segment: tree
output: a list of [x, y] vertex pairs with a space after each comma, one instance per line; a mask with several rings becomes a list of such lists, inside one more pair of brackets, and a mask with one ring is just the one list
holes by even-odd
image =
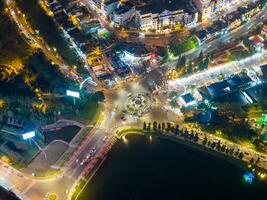
[[180, 69], [181, 65], [182, 67], [181, 62], [181, 57], [180, 55], [176, 64], [176, 70]]
[[180, 69], [180, 68], [185, 66], [186, 64], [186, 57], [184, 56], [180, 56], [176, 64], [176, 70]]
[[162, 122], [162, 131], [165, 131], [166, 126], [165, 128], [165, 122]]
[[179, 133], [179, 125], [176, 124], [174, 133], [176, 134], [174, 135], [178, 135]]
[[204, 70], [208, 68], [210, 59], [208, 57], [203, 61], [201, 62], [199, 66], [200, 68], [200, 70]]
[[183, 55], [181, 58], [181, 65], [184, 66], [186, 65], [186, 57]]
[[151, 123], [148, 123], [148, 125], [147, 130], [150, 131], [151, 129]]
[[224, 145], [222, 145], [221, 150], [223, 152], [225, 152], [226, 148], [226, 146]]
[[102, 91], [98, 91], [94, 94], [98, 101], [103, 102], [105, 99], [104, 93]]
[[146, 122], [144, 122], [143, 126], [143, 130], [146, 130], [147, 128]]
[[216, 149], [219, 150], [221, 149], [221, 144], [219, 140], [216, 145]]
[[202, 62], [204, 58], [204, 54], [202, 49], [201, 51], [198, 58], [200, 62]]
[[193, 66], [190, 64], [187, 69], [187, 74], [192, 74], [193, 70]]
[[194, 137], [194, 141], [197, 142], [198, 142], [199, 138], [198, 133], [195, 133]]
[[240, 152], [239, 154], [239, 158], [241, 161], [244, 155], [243, 152]]
[[175, 56], [181, 55], [183, 53], [195, 48], [199, 45], [199, 39], [198, 41], [197, 37], [193, 36], [194, 37], [191, 37], [186, 40], [184, 40], [184, 41], [177, 44], [178, 43], [171, 44], [169, 49], [170, 53], [171, 53]]
[[161, 125], [162, 124], [158, 123], [158, 128], [159, 132], [161, 129]]
[[168, 131], [169, 132], [171, 128], [171, 123], [169, 122], [167, 122], [167, 126], [166, 131]]
[[157, 122], [155, 120], [153, 123], [153, 130], [156, 131], [157, 129]]

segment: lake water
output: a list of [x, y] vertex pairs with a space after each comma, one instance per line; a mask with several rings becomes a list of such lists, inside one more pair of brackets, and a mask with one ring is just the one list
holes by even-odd
[[160, 199], [164, 200], [175, 199], [222, 199], [237, 199], [256, 199], [258, 198], [267, 199], [267, 183], [255, 179], [252, 184], [245, 183], [242, 176], [247, 172], [232, 164], [208, 154], [174, 142], [153, 138], [151, 143], [146, 136], [137, 136], [132, 135], [128, 137], [128, 144], [124, 144], [121, 140], [117, 142], [110, 152], [106, 160], [88, 185], [78, 200], [147, 200]]
[[4, 188], [0, 187], [0, 200], [20, 200], [5, 190]]

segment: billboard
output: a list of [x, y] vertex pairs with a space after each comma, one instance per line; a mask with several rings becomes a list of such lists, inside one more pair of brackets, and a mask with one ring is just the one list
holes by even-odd
[[22, 136], [24, 140], [29, 139], [35, 136], [35, 131], [30, 131], [32, 132], [29, 132], [22, 134]]
[[66, 95], [69, 96], [77, 98], [80, 98], [80, 93], [78, 92], [73, 91], [69, 90], [66, 90]]

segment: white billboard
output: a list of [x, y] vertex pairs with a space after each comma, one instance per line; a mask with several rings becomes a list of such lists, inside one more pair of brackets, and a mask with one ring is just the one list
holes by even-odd
[[80, 98], [80, 93], [78, 92], [73, 91], [69, 90], [66, 90], [66, 95], [69, 96], [77, 98]]
[[24, 140], [29, 139], [35, 136], [35, 131], [30, 131], [32, 132], [24, 133], [22, 136]]

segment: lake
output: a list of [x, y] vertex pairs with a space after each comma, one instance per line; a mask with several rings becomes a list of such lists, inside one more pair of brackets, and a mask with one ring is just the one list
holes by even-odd
[[106, 160], [91, 181], [86, 187], [79, 200], [144, 200], [161, 199], [165, 200], [172, 199], [235, 199], [251, 199], [262, 198], [266, 199], [267, 195], [267, 183], [259, 180], [254, 179], [252, 184], [246, 183], [243, 179], [243, 175], [247, 172], [226, 161], [222, 160], [204, 152], [170, 141], [154, 138], [150, 142], [147, 137], [143, 136], [132, 135], [127, 137], [128, 144], [123, 143], [123, 141], [118, 141], [111, 150]]

